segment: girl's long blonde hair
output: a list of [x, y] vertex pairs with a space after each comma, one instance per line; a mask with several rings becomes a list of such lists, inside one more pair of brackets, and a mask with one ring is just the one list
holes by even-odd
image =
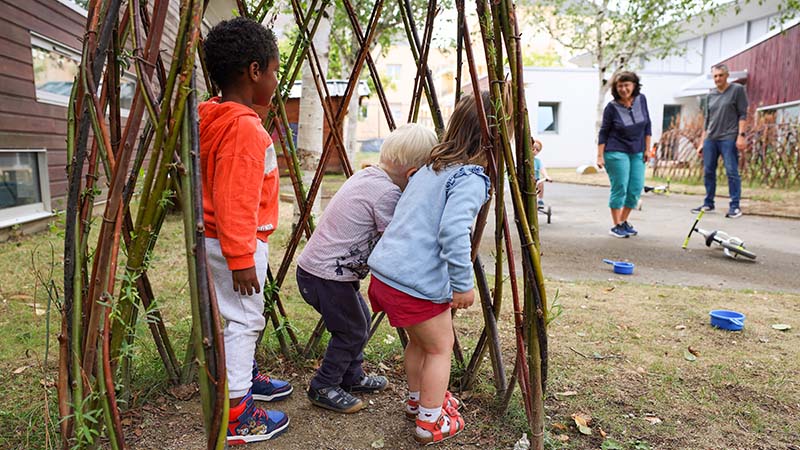
[[[474, 95], [470, 94], [462, 97], [456, 105], [451, 116], [441, 143], [433, 148], [428, 163], [436, 173], [449, 166], [459, 164], [473, 164], [485, 167], [487, 163], [485, 152], [481, 145], [481, 128], [478, 112]], [[499, 124], [497, 114], [494, 110], [489, 91], [482, 91], [481, 96], [490, 131]], [[509, 89], [504, 89], [503, 96], [504, 111], [499, 113], [504, 115], [505, 120], [509, 120], [511, 116], [511, 102]]]

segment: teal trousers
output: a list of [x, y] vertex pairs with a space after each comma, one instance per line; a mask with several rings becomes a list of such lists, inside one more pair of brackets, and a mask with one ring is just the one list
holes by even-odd
[[631, 209], [635, 209], [644, 186], [645, 172], [645, 166], [642, 152], [632, 154], [623, 152], [607, 151], [604, 154], [605, 166], [611, 185], [610, 191], [609, 206], [612, 209], [619, 209], [624, 206]]

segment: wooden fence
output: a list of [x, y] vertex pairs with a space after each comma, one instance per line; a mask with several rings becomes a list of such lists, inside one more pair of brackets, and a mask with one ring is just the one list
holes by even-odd
[[[739, 169], [743, 184], [753, 186], [766, 186], [776, 188], [791, 188], [800, 186], [800, 122], [776, 123], [757, 117], [748, 123], [747, 148], [740, 153]], [[673, 127], [662, 134], [654, 160], [654, 176], [675, 181], [702, 183], [703, 178], [703, 162], [696, 150], [701, 143], [703, 127], [703, 116], [697, 116], [683, 122], [680, 127]], [[725, 179], [724, 165], [719, 163], [717, 177], [721, 182]]]

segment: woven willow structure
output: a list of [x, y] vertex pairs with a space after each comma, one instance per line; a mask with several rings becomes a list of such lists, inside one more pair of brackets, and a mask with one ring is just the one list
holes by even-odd
[[[216, 92], [203, 68], [201, 21], [208, 1], [180, 0], [180, 20], [171, 61], [163, 61], [162, 43], [170, 0], [90, 0], [80, 71], [73, 88], [68, 115], [68, 166], [69, 184], [64, 260], [64, 289], [58, 382], [60, 429], [64, 448], [97, 448], [102, 434], [114, 449], [126, 448], [118, 398], [127, 392], [130, 382], [132, 345], [140, 310], [147, 310], [147, 322], [170, 383], [199, 382], [208, 449], [224, 448], [228, 411], [221, 321], [206, 261], [199, 162], [197, 79], [203, 80], [209, 92]], [[488, 157], [495, 198], [481, 209], [473, 234], [473, 249], [477, 248], [492, 207], [495, 221], [495, 281], [490, 285], [481, 259], [474, 250], [474, 266], [484, 323], [476, 349], [467, 356], [456, 343], [455, 358], [467, 368], [459, 386], [470, 387], [488, 350], [497, 396], [505, 409], [516, 386], [520, 387], [534, 448], [543, 449], [543, 395], [547, 371], [546, 298], [540, 262], [535, 187], [517, 24], [512, 0], [477, 0], [473, 6], [478, 16], [484, 55], [474, 55], [463, 0], [458, 0], [456, 102], [460, 96], [464, 65], [474, 95], [478, 93], [477, 59], [485, 60], [494, 112], [503, 114], [504, 91], [511, 91], [513, 116], [490, 129], [477, 95], [482, 125], [482, 145]], [[358, 22], [351, 0], [340, 0], [336, 7], [345, 8], [360, 48], [342, 101], [335, 108], [312, 39], [329, 0], [309, 0], [306, 6], [290, 1], [299, 33], [283, 66], [278, 89], [263, 126], [278, 134], [300, 212], [280, 267], [268, 274], [271, 289], [265, 289], [266, 316], [278, 337], [281, 351], [287, 356], [308, 355], [325, 331], [320, 321], [307, 343], [298, 342], [279, 294], [301, 239], [315, 230], [310, 208], [319, 192], [328, 159], [337, 150], [346, 176], [353, 174], [339, 127], [365, 64], [373, 81], [390, 129], [396, 125], [369, 51], [385, 1], [376, 0], [368, 23]], [[160, 268], [149, 259], [168, 209], [179, 204], [183, 218], [193, 326], [186, 353], [180, 360], [158, 310], [148, 273]], [[312, 183], [304, 186], [284, 104], [305, 60], [309, 62], [330, 131]], [[445, 126], [427, 60], [437, 12], [437, 1], [430, 1], [421, 35], [409, 0], [397, 0], [417, 68], [410, 119], [415, 120], [422, 100], [427, 101], [440, 136]], [[497, 324], [505, 289], [513, 301], [515, 333], [513, 371], [507, 375]], [[127, 118], [120, 116], [120, 78], [129, 63], [136, 73], [137, 87]], [[238, 14], [264, 21], [272, 1], [246, 2], [238, 0]], [[90, 243], [92, 207], [102, 194], [105, 202], [96, 242]], [[505, 183], [510, 184], [513, 223], [506, 210]], [[521, 253], [522, 269], [515, 268], [515, 252]], [[522, 245], [512, 247], [512, 228]], [[373, 332], [384, 316], [373, 316]], [[135, 187], [140, 195], [132, 202]]]

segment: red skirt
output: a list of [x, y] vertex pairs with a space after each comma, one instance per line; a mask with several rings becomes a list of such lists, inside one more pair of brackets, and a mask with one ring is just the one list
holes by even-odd
[[368, 295], [373, 312], [385, 312], [391, 326], [398, 328], [404, 328], [424, 322], [450, 309], [450, 303], [436, 303], [411, 296], [388, 285], [373, 276], [368, 289]]

